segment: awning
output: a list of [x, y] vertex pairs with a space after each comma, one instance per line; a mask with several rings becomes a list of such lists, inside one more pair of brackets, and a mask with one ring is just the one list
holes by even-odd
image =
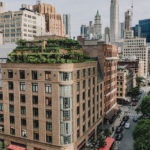
[[11, 144], [12, 145], [9, 145], [8, 149], [11, 150], [26, 150], [26, 148], [19, 146]]
[[107, 137], [106, 141], [105, 139], [106, 144], [105, 147], [100, 148], [99, 150], [110, 150], [110, 149], [114, 142], [114, 139], [110, 137]]

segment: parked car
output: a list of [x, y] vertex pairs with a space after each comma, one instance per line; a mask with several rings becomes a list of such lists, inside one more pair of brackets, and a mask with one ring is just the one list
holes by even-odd
[[129, 120], [129, 116], [124, 116], [123, 118], [123, 122], [124, 120], [125, 122]]
[[130, 127], [130, 123], [126, 123], [125, 126], [126, 129], [129, 129]]
[[117, 141], [121, 141], [123, 137], [123, 134], [121, 132], [120, 134], [116, 134], [115, 140], [116, 139]]
[[133, 118], [133, 122], [137, 122], [138, 119], [137, 116], [134, 116]]
[[116, 129], [116, 133], [121, 133], [123, 131], [123, 127], [122, 126], [118, 126]]
[[132, 106], [136, 106], [136, 102], [134, 102], [133, 101]]
[[120, 126], [124, 126], [125, 125], [125, 121], [122, 121], [120, 124]]

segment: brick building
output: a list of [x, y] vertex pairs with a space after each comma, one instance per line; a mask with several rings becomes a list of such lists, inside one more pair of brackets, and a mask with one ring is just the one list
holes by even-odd
[[[103, 92], [103, 81], [98, 79], [99, 70], [97, 61], [90, 60], [75, 62], [77, 63], [57, 63], [53, 61], [53, 65], [49, 60], [50, 55], [46, 55], [45, 53], [37, 59], [33, 57], [38, 57], [37, 49], [31, 50], [31, 46], [36, 45], [38, 48], [39, 41], [36, 42], [23, 42], [23, 46], [29, 46], [29, 51], [24, 51], [21, 56], [16, 54], [20, 53], [20, 50], [15, 51], [10, 55], [10, 59], [7, 63], [1, 64], [2, 80], [2, 88], [0, 91], [0, 140], [8, 147], [17, 146], [29, 150], [84, 150], [86, 143], [93, 141], [96, 136], [100, 133], [102, 125], [103, 115], [103, 108], [104, 104], [103, 97], [104, 93]], [[43, 57], [47, 57], [47, 63], [39, 63], [39, 59], [45, 61]], [[28, 61], [33, 61], [34, 59], [38, 62], [30, 63]], [[64, 53], [59, 55], [64, 57], [65, 53]], [[54, 49], [53, 54], [50, 59], [51, 60], [54, 55]], [[27, 58], [32, 56], [32, 60]], [[61, 57], [57, 60], [60, 61]], [[50, 50], [48, 54], [51, 54]]]
[[78, 39], [81, 43], [83, 46], [83, 51], [88, 55], [93, 58], [96, 58], [101, 67], [102, 73], [103, 71], [104, 85], [104, 102], [105, 106], [104, 107], [104, 111], [106, 115], [106, 118], [110, 118], [115, 112], [114, 110], [118, 109], [117, 108], [116, 98], [117, 92], [117, 47], [115, 46], [109, 45], [103, 42], [99, 42], [96, 40], [86, 40], [80, 37], [78, 37]]
[[35, 11], [41, 14], [45, 15], [46, 26], [46, 30], [47, 34], [61, 36], [65, 36], [65, 31], [64, 26], [61, 15], [60, 14], [56, 14], [55, 6], [54, 8], [52, 5], [48, 4], [42, 4], [40, 3], [33, 6], [34, 11]]

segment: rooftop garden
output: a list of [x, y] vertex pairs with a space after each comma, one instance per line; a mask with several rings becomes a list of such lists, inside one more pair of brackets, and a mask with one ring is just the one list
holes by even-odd
[[9, 54], [9, 57], [8, 62], [15, 63], [48, 63], [52, 64], [61, 63], [78, 63], [88, 61], [93, 61], [90, 57], [84, 54], [83, 55], [82, 47], [79, 43], [79, 42], [74, 40], [68, 39], [47, 39], [49, 40], [30, 41], [23, 40], [19, 40], [17, 43], [18, 46]]

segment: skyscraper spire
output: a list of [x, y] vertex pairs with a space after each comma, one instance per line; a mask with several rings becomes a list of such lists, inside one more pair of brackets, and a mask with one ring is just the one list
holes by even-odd
[[119, 7], [118, 0], [111, 0], [110, 13], [110, 37], [111, 43], [117, 42], [119, 39]]

